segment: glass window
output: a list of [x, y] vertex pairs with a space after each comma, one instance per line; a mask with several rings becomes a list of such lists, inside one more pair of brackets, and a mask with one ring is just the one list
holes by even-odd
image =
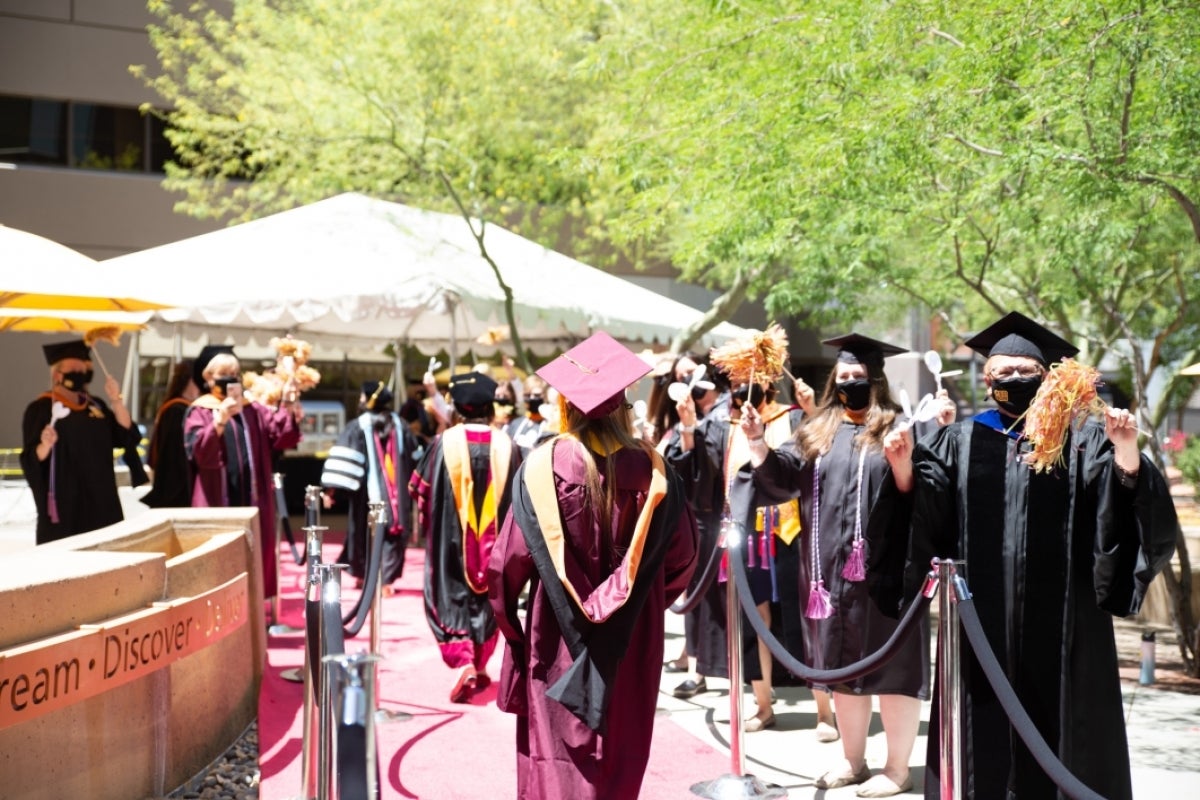
[[20, 163], [67, 164], [66, 133], [66, 103], [58, 101], [10, 97], [0, 97], [0, 160]]
[[166, 124], [162, 119], [153, 115], [149, 115], [149, 138], [148, 142], [149, 160], [147, 167], [150, 172], [161, 173], [165, 171], [164, 164], [174, 157], [173, 149], [165, 134]]
[[75, 166], [83, 168], [129, 171], [144, 171], [146, 128], [143, 118], [137, 109], [78, 103], [72, 106], [72, 132], [71, 147]]

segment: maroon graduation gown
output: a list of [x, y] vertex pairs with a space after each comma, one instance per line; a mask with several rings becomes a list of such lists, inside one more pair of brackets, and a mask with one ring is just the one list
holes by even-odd
[[[515, 480], [513, 512], [507, 517], [489, 563], [489, 590], [497, 621], [507, 641], [497, 703], [501, 709], [517, 715], [518, 798], [570, 798], [578, 800], [637, 797], [649, 755], [664, 642], [664, 614], [669, 603], [684, 590], [697, 564], [697, 531], [677, 476], [667, 467], [668, 492], [655, 511], [649, 534], [663, 548], [657, 555], [659, 566], [652, 574], [637, 574], [635, 586], [644, 581], [645, 600], [633, 618], [621, 619], [622, 608], [601, 624], [581, 623], [580, 632], [587, 638], [602, 638], [604, 625], [623, 625], [628, 638], [605, 689], [611, 699], [603, 710], [603, 733], [597, 732], [551, 695], [575, 663], [527, 540], [540, 534], [537, 518], [531, 513], [524, 465]], [[614, 454], [617, 489], [611, 530], [603, 532], [584, 499], [585, 469], [573, 442], [561, 440], [554, 443], [553, 462], [554, 483], [567, 555], [568, 575], [579, 596], [587, 598], [621, 565], [651, 484], [651, 459], [642, 452], [622, 450]], [[602, 592], [595, 600], [602, 613], [611, 611], [623, 594]], [[519, 596], [527, 582], [531, 582], [525, 624], [516, 616]], [[613, 648], [583, 656], [602, 660]], [[603, 459], [598, 459], [599, 474], [604, 481]]]
[[[245, 435], [230, 444], [239, 429], [231, 418], [223, 434], [218, 434], [213, 425], [214, 408], [217, 402], [212, 395], [203, 395], [190, 406], [184, 422], [184, 441], [193, 477], [192, 506], [197, 507], [227, 507], [246, 504], [256, 507], [259, 511], [264, 597], [273, 597], [277, 592], [275, 566], [277, 555], [274, 548], [275, 496], [272, 469], [272, 453], [296, 446], [300, 439], [300, 430], [292, 412], [285, 408], [273, 411], [256, 403], [245, 404], [239, 416], [245, 427]], [[235, 471], [244, 500], [230, 497], [230, 464], [236, 465]]]

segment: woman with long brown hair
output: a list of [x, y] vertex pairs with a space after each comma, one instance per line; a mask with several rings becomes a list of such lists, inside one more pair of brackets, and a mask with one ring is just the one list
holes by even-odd
[[[518, 796], [525, 798], [571, 797], [577, 800], [638, 797], [649, 754], [664, 643], [664, 611], [685, 587], [696, 565], [696, 529], [678, 477], [656, 450], [634, 433], [624, 388], [649, 372], [649, 365], [607, 335], [599, 332], [538, 371], [561, 396], [559, 436], [534, 449], [514, 478], [512, 507], [490, 556], [488, 575], [489, 592], [497, 623], [507, 642], [496, 704], [517, 717]], [[524, 621], [518, 615], [519, 602], [528, 584], [528, 600]]]

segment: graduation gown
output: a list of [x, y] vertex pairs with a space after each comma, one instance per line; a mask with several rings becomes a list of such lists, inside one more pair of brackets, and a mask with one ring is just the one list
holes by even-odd
[[[710, 414], [699, 421], [693, 434], [693, 448], [684, 453], [677, 433], [666, 446], [665, 457], [681, 476], [687, 500], [695, 516], [699, 533], [699, 567], [694, 574], [687, 593], [690, 598], [711, 555], [720, 548], [722, 519], [727, 489], [723, 467], [728, 442], [729, 420], [727, 406], [717, 406]], [[696, 607], [684, 614], [685, 638], [688, 655], [696, 658], [696, 671], [700, 676], [728, 677], [728, 631], [726, 600], [727, 582], [714, 579]]]
[[[888, 462], [880, 449], [868, 449], [862, 463], [861, 495], [858, 475], [861, 452], [854, 440], [864, 428], [844, 420], [835, 434], [830, 450], [821, 457], [818, 475], [819, 526], [813, 523], [815, 462], [808, 462], [791, 443], [769, 452], [763, 464], [753, 471], [753, 486], [758, 502], [778, 503], [799, 495], [802, 521], [799, 562], [801, 612], [805, 611], [814, 574], [811, 552], [816, 535], [820, 577], [829, 593], [834, 613], [824, 619], [803, 618], [805, 646], [812, 667], [831, 670], [852, 664], [879, 650], [897, 627], [896, 608], [881, 607], [880, 586], [898, 584], [903, 570], [912, 495], [897, 491]], [[857, 694], [897, 694], [925, 699], [929, 693], [929, 639], [927, 619], [922, 622], [920, 635], [912, 635], [893, 658], [877, 671], [849, 683], [829, 688]], [[850, 581], [841, 574], [852, 552], [857, 518], [860, 511], [866, 561], [866, 580]]]
[[37, 459], [36, 449], [43, 429], [49, 423], [54, 396], [45, 392], [26, 407], [22, 422], [23, 444], [20, 461], [25, 478], [33, 494], [37, 511], [36, 542], [41, 544], [97, 529], [121, 521], [123, 516], [114, 470], [114, 450], [135, 447], [141, 435], [135, 424], [123, 429], [104, 400], [86, 394], [84, 404], [71, 404], [69, 414], [55, 423], [58, 440], [48, 458], [42, 462]]
[[190, 507], [192, 498], [192, 485], [188, 457], [184, 445], [184, 422], [190, 402], [182, 397], [167, 400], [158, 410], [151, 435], [149, 461], [153, 474], [153, 485], [150, 491], [141, 498], [141, 502], [151, 507]]
[[[934, 555], [966, 560], [963, 572], [989, 643], [1031, 719], [1066, 767], [1091, 788], [1113, 800], [1131, 797], [1130, 769], [1111, 616], [1136, 614], [1150, 582], [1173, 554], [1177, 519], [1164, 479], [1144, 455], [1133, 489], [1121, 487], [1103, 425], [1090, 419], [1065, 446], [1066, 463], [1049, 473], [1037, 474], [1018, 460], [1019, 441], [981, 421], [971, 420], [954, 424], [919, 442], [914, 453], [916, 492], [908, 592], [913, 597]], [[964, 785], [968, 797], [1055, 798], [1058, 793], [1012, 730], [964, 635], [962, 642]], [[938, 697], [934, 694], [925, 782], [927, 798], [938, 797]]]
[[277, 590], [276, 559], [274, 532], [276, 508], [272, 464], [273, 451], [294, 447], [300, 441], [300, 429], [290, 409], [282, 408], [274, 411], [254, 402], [244, 404], [240, 414], [230, 418], [222, 434], [218, 434], [213, 424], [213, 415], [220, 402], [210, 393], [196, 399], [189, 408], [184, 421], [184, 442], [193, 478], [191, 504], [196, 507], [224, 507], [253, 506], [259, 510], [260, 544], [265, 599], [274, 596]]
[[503, 430], [459, 424], [440, 434], [431, 444], [411, 478], [410, 491], [417, 504], [419, 524], [426, 539], [424, 594], [426, 617], [447, 666], [457, 668], [472, 664], [482, 671], [495, 645], [496, 621], [487, 596], [487, 564], [499, 527], [510, 506], [512, 477], [520, 461], [519, 451]]
[[343, 551], [337, 562], [349, 564], [351, 576], [364, 579], [371, 546], [368, 514], [370, 502], [383, 502], [386, 518], [385, 536], [382, 549], [381, 580], [386, 587], [402, 575], [405, 550], [409, 541], [412, 504], [408, 487], [416, 462], [422, 454], [422, 447], [409, 427], [393, 412], [388, 412], [392, 425], [386, 436], [381, 436], [375, 426], [375, 414], [369, 412], [361, 415], [343, 430], [325, 462], [321, 480], [322, 487], [344, 490], [349, 493], [346, 536]]
[[[503, 710], [517, 715], [518, 798], [566, 798], [581, 800], [638, 797], [649, 754], [664, 643], [664, 611], [685, 587], [697, 565], [696, 528], [677, 477], [664, 462], [665, 493], [656, 505], [647, 506], [651, 483], [651, 461], [644, 452], [622, 449], [611, 455], [617, 487], [610, 529], [602, 531], [597, 516], [585, 501], [586, 470], [575, 440], [560, 439], [530, 455], [532, 460], [553, 458], [552, 514], [561, 531], [562, 561], [548, 565], [554, 535], [544, 529], [526, 476], [533, 464], [525, 462], [515, 478], [513, 506], [488, 564], [490, 597], [507, 644], [496, 704]], [[569, 685], [573, 669], [594, 665], [594, 676], [609, 699], [599, 726], [585, 724], [587, 699]], [[518, 597], [528, 582], [530, 590], [524, 625], [517, 616]], [[642, 537], [634, 536], [644, 511], [650, 518]], [[571, 636], [564, 636], [560, 615], [570, 619]], [[570, 643], [578, 635], [583, 649], [574, 657]], [[640, 562], [632, 579], [625, 570], [634, 558]], [[605, 481], [604, 457], [597, 457], [598, 472]], [[563, 588], [568, 582], [577, 599], [568, 599]]]

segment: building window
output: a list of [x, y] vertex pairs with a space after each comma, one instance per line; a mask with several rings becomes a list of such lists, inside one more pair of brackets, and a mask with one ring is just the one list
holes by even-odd
[[143, 116], [139, 109], [78, 102], [0, 96], [0, 160], [19, 163], [60, 165], [88, 169], [162, 173], [164, 163], [172, 157], [163, 122], [154, 116]]
[[0, 159], [12, 162], [67, 165], [67, 103], [59, 101], [8, 97], [0, 96]]

